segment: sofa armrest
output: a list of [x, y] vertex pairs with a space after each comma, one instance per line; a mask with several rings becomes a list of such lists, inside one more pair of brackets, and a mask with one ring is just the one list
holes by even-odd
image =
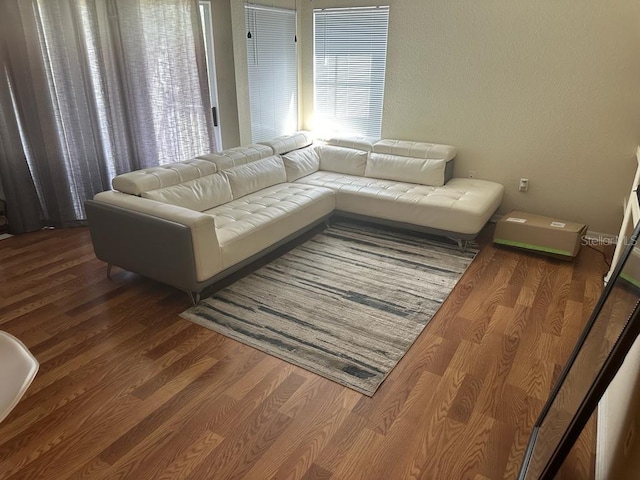
[[97, 257], [106, 262], [191, 292], [200, 290], [198, 284], [212, 277], [223, 269], [220, 247], [217, 239], [213, 217], [199, 212], [118, 192], [103, 192], [85, 203], [93, 245]]

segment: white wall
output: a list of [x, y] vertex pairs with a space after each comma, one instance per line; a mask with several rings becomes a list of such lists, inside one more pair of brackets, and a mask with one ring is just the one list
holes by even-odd
[[[507, 186], [502, 212], [515, 208], [587, 223], [592, 230], [616, 234], [622, 218], [622, 204], [635, 168], [634, 154], [640, 135], [640, 1], [621, 0], [614, 3], [592, 0], [513, 0], [388, 0], [390, 19], [383, 127], [383, 137], [450, 143], [459, 148], [455, 175], [466, 176], [468, 170], [475, 170], [478, 177], [497, 181]], [[311, 127], [313, 109], [312, 8], [365, 5], [373, 2], [354, 0], [298, 0], [300, 31], [302, 129]], [[518, 193], [517, 187], [519, 177], [530, 179], [529, 193]]]

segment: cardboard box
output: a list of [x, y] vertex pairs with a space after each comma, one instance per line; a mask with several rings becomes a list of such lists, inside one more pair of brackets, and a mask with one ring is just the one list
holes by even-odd
[[494, 237], [494, 243], [511, 246], [542, 253], [570, 260], [574, 258], [578, 253], [582, 244], [582, 237], [587, 233], [588, 225], [570, 222], [555, 218], [547, 217], [519, 211], [512, 211], [497, 222]]

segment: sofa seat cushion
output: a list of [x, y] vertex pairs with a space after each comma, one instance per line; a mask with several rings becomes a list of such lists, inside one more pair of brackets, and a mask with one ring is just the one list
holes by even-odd
[[327, 215], [335, 209], [335, 194], [332, 190], [303, 184], [285, 183], [270, 187], [204, 212], [215, 217], [216, 232], [221, 249], [225, 268], [233, 265], [253, 255]]
[[336, 210], [432, 228], [459, 234], [474, 235], [480, 231], [501, 203], [504, 189], [502, 185], [492, 182], [474, 179], [456, 178], [441, 187], [428, 186], [319, 171], [296, 181], [307, 185], [322, 186], [336, 191]]

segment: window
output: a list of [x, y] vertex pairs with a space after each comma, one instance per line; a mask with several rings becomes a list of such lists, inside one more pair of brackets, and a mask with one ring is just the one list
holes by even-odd
[[389, 7], [367, 7], [357, 8], [314, 9], [314, 100], [315, 130], [321, 135], [343, 134], [380, 137], [381, 133], [386, 56]]
[[276, 136], [291, 133], [297, 130], [298, 109], [297, 94], [297, 53], [296, 30], [296, 14], [294, 10], [275, 8], [248, 4], [244, 7], [247, 32], [247, 54], [252, 140], [254, 142], [271, 139]]

